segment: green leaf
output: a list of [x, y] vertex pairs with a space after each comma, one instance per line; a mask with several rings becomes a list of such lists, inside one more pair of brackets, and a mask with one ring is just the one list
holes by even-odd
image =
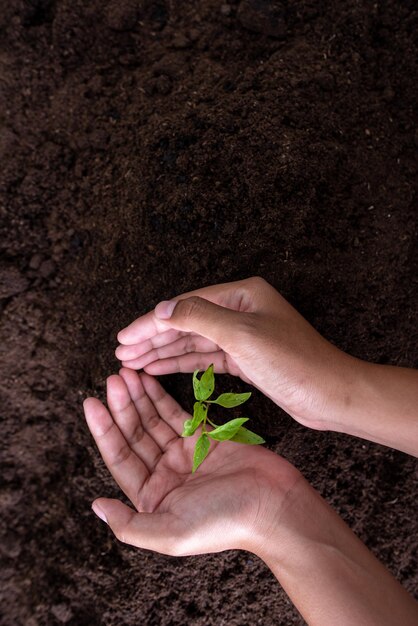
[[200, 401], [198, 401], [194, 403], [193, 412], [193, 419], [195, 420], [199, 420], [199, 423], [204, 419], [207, 413], [208, 409], [207, 405]]
[[183, 430], [182, 437], [192, 436], [196, 430], [205, 418], [209, 407], [201, 402], [195, 402], [194, 405], [193, 418], [185, 421], [183, 426]]
[[208, 440], [207, 433], [202, 433], [196, 442], [193, 459], [193, 465], [192, 472], [194, 473], [207, 456], [209, 451], [210, 445], [210, 441]]
[[197, 376], [199, 372], [199, 370], [195, 370], [193, 373], [193, 386], [195, 398], [198, 400], [200, 400], [200, 382]]
[[194, 403], [193, 418], [192, 422], [194, 430], [199, 426], [206, 417], [208, 409], [208, 406], [199, 401]]
[[188, 419], [184, 421], [183, 428], [182, 437], [188, 437], [193, 435], [195, 431], [196, 430], [192, 428], [192, 424], [193, 420], [192, 419]]
[[241, 426], [235, 434], [230, 440], [236, 442], [251, 445], [256, 445], [265, 443], [264, 439], [255, 433]]
[[212, 363], [203, 374], [199, 382], [199, 396], [200, 394], [199, 400], [206, 400], [212, 395], [215, 386], [214, 367]]
[[239, 429], [249, 418], [236, 418], [217, 428], [210, 432], [208, 432], [208, 436], [215, 440], [219, 441], [223, 441], [232, 439]]
[[231, 393], [224, 393], [219, 396], [216, 400], [209, 400], [208, 402], [216, 404], [226, 408], [230, 408], [238, 406], [242, 404], [248, 400], [251, 396], [251, 392], [248, 392], [239, 394]]

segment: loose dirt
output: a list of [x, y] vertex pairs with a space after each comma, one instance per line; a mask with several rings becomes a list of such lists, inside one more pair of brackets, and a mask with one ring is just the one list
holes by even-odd
[[[234, 552], [183, 559], [170, 558], [119, 544], [89, 509], [94, 496], [119, 495], [94, 446], [83, 419], [80, 402], [89, 393], [103, 397], [105, 377], [119, 367], [113, 355], [117, 330], [161, 300], [196, 287], [260, 274], [269, 281], [331, 341], [352, 354], [375, 362], [418, 367], [417, 126], [417, 53], [418, 13], [414, 2], [354, 0], [295, 1], [135, 0], [11, 0], [0, 3], [0, 292], [1, 458], [0, 621], [3, 626], [125, 626], [299, 624], [303, 622], [267, 568], [252, 554]], [[266, 436], [268, 445], [295, 464], [411, 593], [417, 588], [417, 468], [415, 460], [399, 452], [347, 436], [306, 430], [257, 393], [250, 404], [253, 428]], [[189, 376], [174, 376], [162, 381], [186, 407], [191, 405]]]

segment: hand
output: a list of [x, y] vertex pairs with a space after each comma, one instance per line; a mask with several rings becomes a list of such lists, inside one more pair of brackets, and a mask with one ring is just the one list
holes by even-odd
[[300, 422], [313, 428], [326, 429], [350, 400], [350, 391], [356, 371], [357, 360], [343, 353], [327, 341], [271, 286], [260, 277], [209, 287], [182, 295], [171, 301], [161, 302], [154, 310], [139, 318], [118, 334], [121, 345], [116, 349], [116, 355], [126, 367], [145, 370], [148, 374], [157, 375], [206, 369], [213, 362], [217, 373], [228, 373], [239, 376], [259, 389]]
[[255, 553], [268, 565], [307, 622], [313, 626], [368, 624], [412, 626], [417, 623], [417, 605], [342, 521], [289, 463], [266, 449], [228, 442], [214, 443], [208, 456], [195, 474], [191, 474], [193, 438], [179, 438], [184, 419], [189, 417], [152, 377], [146, 374], [138, 375], [132, 370], [122, 369], [119, 376], [112, 376], [107, 380], [109, 412], [96, 398], [88, 398], [84, 405], [87, 422], [105, 462], [113, 476], [135, 507], [136, 511], [116, 500], [100, 498], [93, 503], [95, 513], [108, 524], [119, 539], [132, 545], [176, 556], [216, 552], [228, 549], [244, 549]]
[[136, 511], [117, 500], [100, 498], [92, 504], [97, 515], [107, 522], [117, 537], [128, 544], [176, 556], [206, 553], [240, 548], [257, 552], [260, 545], [269, 535], [271, 525], [277, 527], [283, 501], [301, 476], [297, 470], [283, 459], [264, 448], [228, 442], [212, 442], [210, 453], [195, 474], [191, 473], [193, 450], [196, 437], [180, 438], [184, 420], [190, 417], [163, 389], [153, 377], [123, 368], [118, 376], [110, 376], [107, 381], [108, 411], [98, 399], [88, 398], [84, 404], [86, 420], [103, 458], [113, 477], [132, 503]]

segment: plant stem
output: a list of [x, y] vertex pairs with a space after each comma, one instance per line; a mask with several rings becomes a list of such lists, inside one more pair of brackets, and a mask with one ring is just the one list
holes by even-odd
[[[207, 432], [205, 426], [206, 426], [207, 416], [208, 406], [206, 405], [206, 411], [204, 419], [202, 426], [202, 432]], [[204, 407], [205, 405], [202, 401], [201, 403]]]

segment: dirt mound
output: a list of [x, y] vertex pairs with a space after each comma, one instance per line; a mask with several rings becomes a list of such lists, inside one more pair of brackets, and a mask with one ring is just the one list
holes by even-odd
[[[354, 355], [378, 362], [418, 367], [417, 126], [417, 48], [418, 14], [412, 1], [376, 3], [367, 0], [274, 2], [123, 0], [105, 2], [74, 0], [9, 0], [0, 12], [0, 216], [1, 405], [2, 409], [1, 478], [1, 611], [3, 625], [208, 625], [299, 624], [303, 622], [269, 572], [253, 555], [233, 552], [184, 560], [164, 557], [119, 544], [89, 510], [93, 497], [118, 494], [94, 447], [81, 414], [81, 400], [89, 393], [102, 394], [104, 378], [118, 366], [113, 356], [116, 331], [159, 300], [198, 286], [260, 274], [280, 290], [327, 338]], [[410, 591], [417, 588], [416, 463], [404, 454], [341, 435], [306, 431], [257, 393], [251, 404], [254, 429], [268, 437], [268, 445], [293, 461]], [[187, 406], [191, 404], [188, 376], [165, 380], [170, 391]]]

